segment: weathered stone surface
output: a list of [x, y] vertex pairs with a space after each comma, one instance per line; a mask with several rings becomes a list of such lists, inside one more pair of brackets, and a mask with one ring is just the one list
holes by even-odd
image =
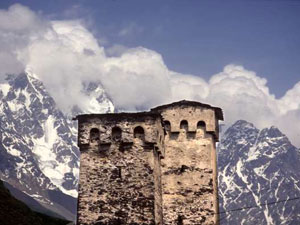
[[78, 207], [78, 224], [174, 224], [178, 225], [183, 224], [217, 224], [218, 203], [217, 199], [216, 164], [215, 143], [218, 139], [218, 119], [223, 119], [221, 109], [195, 102], [182, 101], [175, 103], [155, 108], [151, 112], [135, 113], [103, 114], [81, 115], [77, 117], [79, 122], [78, 143], [81, 153], [80, 181]]
[[213, 108], [203, 108], [196, 105], [182, 104], [170, 104], [169, 107], [158, 107], [157, 109], [161, 114], [164, 121], [168, 121], [170, 128], [165, 137], [164, 143], [165, 151], [165, 157], [162, 161], [162, 182], [163, 212], [164, 224], [217, 224], [218, 203], [217, 198], [217, 180], [215, 142], [218, 135], [218, 122], [217, 114]]

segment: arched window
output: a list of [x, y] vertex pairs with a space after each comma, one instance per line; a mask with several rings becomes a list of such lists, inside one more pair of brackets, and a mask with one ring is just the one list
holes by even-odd
[[180, 129], [183, 129], [187, 131], [188, 129], [188, 122], [186, 120], [182, 120], [180, 124]]
[[171, 125], [169, 121], [167, 120], [164, 121], [164, 126], [166, 131], [169, 132], [171, 131]]
[[100, 138], [100, 134], [99, 129], [96, 128], [92, 128], [90, 131], [90, 143], [92, 143], [99, 142]]
[[122, 130], [118, 127], [113, 127], [112, 130], [112, 140], [117, 142], [121, 140], [122, 136]]
[[134, 138], [138, 138], [144, 140], [145, 136], [145, 133], [143, 127], [139, 126], [137, 126], [136, 128], [135, 126], [134, 133]]
[[199, 121], [197, 124], [197, 129], [203, 129], [204, 128], [205, 130], [206, 126], [206, 123], [203, 121]]

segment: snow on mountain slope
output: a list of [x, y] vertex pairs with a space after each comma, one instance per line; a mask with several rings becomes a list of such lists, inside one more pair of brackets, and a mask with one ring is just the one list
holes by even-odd
[[[0, 178], [44, 204], [56, 209], [57, 214], [63, 210], [62, 206], [66, 201], [73, 202], [75, 200], [64, 196], [68, 195], [76, 197], [79, 171], [79, 153], [76, 141], [77, 131], [76, 126], [70, 119], [72, 115], [65, 115], [57, 108], [53, 99], [48, 93], [43, 85], [29, 69], [27, 73], [9, 76], [6, 83], [0, 83]], [[295, 148], [289, 141], [287, 137], [275, 127], [258, 130], [253, 124], [239, 120], [225, 132], [218, 146], [218, 159], [220, 206], [220, 224], [300, 224], [300, 205], [297, 199], [300, 195], [300, 150]], [[89, 106], [84, 110], [74, 107], [72, 111], [73, 115], [80, 113], [105, 113], [114, 111], [114, 106], [99, 83], [87, 83], [83, 89], [90, 100]], [[65, 210], [73, 211], [72, 207], [64, 205]]]
[[259, 130], [252, 124], [241, 120], [228, 128], [218, 146], [219, 198], [220, 196], [220, 224], [228, 224], [232, 225], [239, 224], [300, 224], [300, 200], [296, 198], [300, 197], [300, 163], [299, 150], [292, 145], [286, 136], [279, 131], [276, 127], [272, 127]]
[[[57, 107], [53, 99], [48, 93], [43, 85], [32, 72], [28, 71], [17, 76], [11, 74], [7, 79], [7, 83], [0, 84], [0, 148], [0, 178], [6, 181], [15, 187], [42, 202], [52, 204], [49, 198], [49, 191], [59, 191], [70, 196], [77, 197], [77, 190], [79, 167], [79, 151], [77, 147], [77, 131], [75, 123], [71, 121], [71, 115], [67, 116], [62, 113]], [[91, 96], [92, 105], [95, 107], [87, 110], [94, 112], [110, 112], [114, 110], [113, 105], [99, 85], [89, 83], [86, 93]], [[77, 113], [82, 112], [81, 108], [76, 110]]]
[[86, 84], [84, 90], [88, 97], [89, 97], [90, 101], [87, 108], [83, 111], [86, 113], [103, 113], [114, 112], [114, 106], [106, 94], [103, 88], [102, 87], [101, 83], [88, 83], [90, 84]]
[[[55, 108], [55, 104], [53, 100], [46, 92], [43, 87], [42, 83], [30, 75], [23, 74], [16, 77], [11, 77], [9, 80], [10, 87], [8, 92], [2, 96], [2, 105], [5, 109], [6, 113], [2, 115], [1, 122], [1, 127], [3, 130], [3, 142], [4, 146], [11, 155], [18, 157], [18, 160], [22, 159], [22, 163], [17, 163], [17, 168], [20, 168], [17, 172], [18, 177], [21, 178], [23, 173], [31, 174], [31, 170], [25, 170], [25, 164], [31, 164], [33, 159], [36, 162], [43, 175], [50, 179], [50, 183], [54, 185], [65, 193], [76, 197], [76, 182], [70, 190], [64, 187], [64, 178], [66, 173], [72, 173], [74, 177], [78, 176], [78, 150], [76, 147], [76, 141], [75, 136], [68, 127], [68, 124], [62, 113]], [[25, 153], [24, 145], [29, 148]], [[8, 128], [11, 132], [8, 136]]]

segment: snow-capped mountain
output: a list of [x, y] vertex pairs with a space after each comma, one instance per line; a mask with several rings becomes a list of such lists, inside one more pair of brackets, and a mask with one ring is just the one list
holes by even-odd
[[275, 127], [266, 128], [261, 130], [257, 129], [254, 125], [245, 121], [240, 120], [228, 128], [218, 146], [218, 162], [219, 184], [220, 212], [220, 224], [240, 225], [261, 224], [300, 224], [300, 163], [299, 150], [291, 144], [287, 137], [283, 134]]
[[[79, 169], [79, 151], [77, 147], [77, 130], [70, 117], [66, 116], [57, 108], [54, 100], [48, 93], [40, 80], [32, 73], [28, 71], [17, 76], [13, 75], [7, 77], [6, 82], [0, 84], [0, 165], [0, 178], [20, 190], [52, 209], [57, 208], [57, 211], [63, 211], [61, 206], [72, 212], [66, 216], [70, 218], [76, 207], [76, 203], [72, 206], [68, 202], [66, 206], [63, 199], [68, 199], [72, 202], [76, 202], [78, 177]], [[112, 103], [106, 96], [103, 90], [98, 85], [88, 84], [85, 92], [90, 96], [95, 106], [95, 111], [101, 108], [101, 112], [110, 112], [114, 110]], [[77, 113], [82, 111], [76, 109]]]
[[[7, 78], [5, 83], [0, 83], [0, 178], [19, 190], [43, 204], [43, 206], [69, 219], [73, 219], [76, 206], [77, 188], [79, 168], [79, 152], [76, 141], [77, 137], [76, 125], [71, 120], [72, 115], [66, 115], [57, 108], [54, 100], [49, 94], [44, 86], [32, 72], [28, 71], [17, 76], [12, 75]], [[287, 137], [274, 127], [259, 130], [252, 124], [245, 121], [238, 121], [224, 133], [218, 148], [219, 191], [220, 199], [220, 223], [233, 225], [238, 224], [300, 224], [300, 150], [294, 147], [289, 141]], [[92, 112], [97, 113], [114, 112], [114, 106], [99, 83], [87, 83], [84, 87], [84, 91], [91, 101], [90, 107], [84, 113]], [[75, 106], [72, 111], [74, 115], [84, 112]]]

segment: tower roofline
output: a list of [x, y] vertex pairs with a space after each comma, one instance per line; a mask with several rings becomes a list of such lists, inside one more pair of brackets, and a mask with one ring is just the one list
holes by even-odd
[[138, 120], [140, 118], [150, 117], [154, 118], [161, 117], [160, 113], [156, 112], [135, 112], [137, 113], [129, 112], [131, 113], [126, 112], [122, 112], [120, 113], [114, 113], [96, 114], [80, 114], [73, 118], [73, 120], [78, 120], [92, 118], [100, 118], [111, 119], [124, 120], [128, 120], [129, 118]]
[[160, 111], [165, 109], [174, 107], [179, 106], [193, 106], [198, 107], [209, 108], [214, 110], [219, 121], [220, 120], [224, 120], [222, 109], [218, 107], [214, 107], [208, 104], [201, 103], [201, 102], [185, 100], [181, 100], [181, 101], [174, 102], [172, 103], [159, 106], [156, 107], [151, 109], [151, 113], [152, 112]]

